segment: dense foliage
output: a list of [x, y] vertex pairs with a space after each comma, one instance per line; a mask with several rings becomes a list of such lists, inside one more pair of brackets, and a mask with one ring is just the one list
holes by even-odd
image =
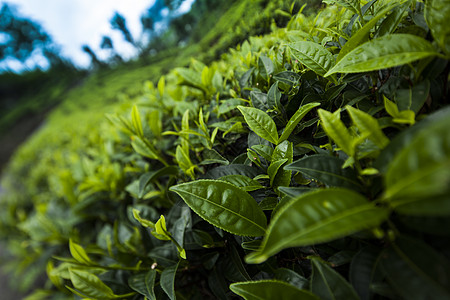
[[48, 289], [37, 291], [29, 299], [66, 296], [94, 299], [225, 299], [241, 297], [245, 299], [430, 299], [450, 298], [450, 198], [450, 148], [448, 90], [450, 47], [449, 30], [445, 23], [450, 14], [450, 1], [382, 1], [328, 0], [326, 8], [311, 16], [280, 9], [276, 13], [290, 18], [285, 28], [272, 27], [272, 34], [252, 37], [209, 65], [193, 59], [188, 67], [179, 67], [160, 78], [157, 84], [147, 82], [143, 95], [134, 101], [125, 101], [103, 122], [96, 111], [78, 113], [71, 118], [57, 116], [18, 152], [5, 174], [3, 184], [7, 192], [0, 203], [1, 234], [8, 242], [9, 249], [19, 259], [10, 263], [10, 269], [22, 274], [22, 282], [31, 281], [44, 263], [49, 281]]

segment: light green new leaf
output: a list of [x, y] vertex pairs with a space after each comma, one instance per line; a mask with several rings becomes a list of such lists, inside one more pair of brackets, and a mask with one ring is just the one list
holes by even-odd
[[292, 55], [301, 63], [313, 71], [320, 76], [324, 76], [335, 64], [335, 60], [331, 52], [319, 44], [313, 42], [307, 41], [303, 41], [294, 43], [288, 45], [291, 50]]
[[322, 109], [318, 109], [318, 113], [320, 118], [322, 127], [327, 134], [337, 145], [341, 149], [348, 155], [351, 157], [355, 155], [354, 142], [354, 138], [350, 134], [350, 133], [338, 116], [338, 111], [334, 114]]
[[157, 273], [156, 269], [151, 269], [146, 273], [142, 273], [135, 275], [131, 276], [128, 281], [129, 286], [134, 290], [142, 295], [146, 297], [150, 300], [157, 300], [154, 290], [155, 281]]
[[397, 154], [390, 163], [386, 173], [385, 180], [386, 190], [384, 198], [388, 200], [394, 207], [398, 207], [409, 214], [422, 214], [430, 215], [434, 213], [436, 215], [446, 215], [450, 214], [450, 205], [448, 205], [448, 195], [450, 183], [450, 135], [448, 129], [450, 126], [450, 108], [439, 112], [439, 117], [430, 116], [430, 121], [422, 128], [412, 138]]
[[319, 296], [323, 300], [335, 300], [339, 299], [358, 300], [359, 298], [356, 292], [346, 279], [343, 278], [340, 274], [335, 271], [318, 257], [310, 257], [312, 264], [311, 291]]
[[450, 263], [447, 258], [442, 255], [426, 244], [421, 241], [404, 237], [399, 237], [392, 246], [385, 250], [380, 256], [380, 265], [392, 287], [396, 290], [403, 299], [450, 299]]
[[324, 76], [329, 76], [335, 73], [353, 73], [366, 72], [388, 68], [406, 64], [424, 58], [438, 55], [431, 43], [420, 37], [409, 34], [394, 34], [385, 36], [372, 40], [361, 45], [354, 49], [342, 58], [332, 69], [327, 72]]
[[181, 196], [191, 209], [208, 222], [219, 228], [237, 235], [248, 236], [259, 236], [264, 235], [267, 222], [266, 218], [262, 210], [248, 193], [233, 185], [227, 182], [215, 180], [199, 180], [174, 186], [169, 189]]
[[358, 128], [360, 134], [366, 137], [377, 145], [381, 150], [389, 143], [389, 139], [385, 136], [380, 127], [378, 122], [375, 118], [368, 114], [360, 110], [354, 108], [350, 106], [345, 106], [352, 120], [354, 125]]
[[398, 106], [393, 102], [388, 99], [384, 96], [384, 104], [386, 112], [393, 117], [392, 121], [396, 123], [405, 124], [409, 124], [413, 125], [415, 122], [415, 115], [414, 111], [410, 110], [407, 110], [399, 111]]
[[95, 275], [89, 272], [76, 269], [69, 268], [70, 278], [74, 288], [86, 296], [95, 299], [111, 299], [116, 298], [112, 290]]
[[448, 19], [450, 15], [450, 0], [429, 0], [425, 2], [425, 19], [429, 27], [434, 38], [438, 43], [442, 50], [448, 55], [450, 55], [450, 28], [448, 24]]
[[297, 125], [303, 118], [307, 113], [315, 107], [320, 106], [320, 103], [316, 102], [312, 102], [307, 104], [300, 107], [296, 112], [290, 119], [286, 125], [286, 126], [279, 140], [279, 144], [280, 143], [289, 138], [290, 135], [293, 131]]
[[308, 291], [299, 289], [285, 282], [276, 280], [261, 280], [259, 281], [253, 281], [239, 282], [231, 284], [230, 287], [231, 291], [247, 300], [277, 299], [290, 300], [320, 300], [317, 296]]
[[380, 19], [386, 15], [391, 9], [398, 5], [398, 3], [393, 4], [395, 5], [391, 5], [385, 8], [381, 11], [366, 24], [354, 34], [352, 36], [345, 44], [341, 49], [336, 59], [336, 63], [340, 61], [345, 55], [355, 48], [368, 40], [370, 31], [377, 23]]
[[226, 176], [220, 177], [219, 180], [228, 182], [238, 187], [247, 192], [248, 192], [264, 188], [257, 180], [255, 180], [243, 175], [228, 175]]
[[316, 155], [307, 156], [290, 164], [285, 166], [285, 170], [289, 170], [299, 172], [308, 177], [319, 181], [329, 186], [350, 188], [356, 190], [360, 190], [362, 187], [357, 178], [356, 172], [350, 168], [342, 168], [344, 161], [338, 158], [328, 155], [318, 154]]
[[360, 15], [361, 11], [360, 6], [360, 0], [323, 0], [323, 3], [330, 4], [336, 4], [349, 9], [353, 11], [355, 13], [359, 15]]
[[266, 140], [274, 144], [278, 144], [278, 134], [275, 122], [273, 120], [268, 114], [263, 111], [259, 109], [250, 107], [238, 106], [238, 108], [243, 115], [246, 122], [252, 131], [254, 131], [257, 135]]
[[247, 263], [262, 263], [271, 256], [286, 248], [305, 246], [331, 241], [359, 231], [377, 226], [386, 218], [388, 214], [387, 210], [376, 207], [373, 203], [369, 203], [366, 198], [355, 192], [345, 189], [331, 188], [316, 191], [304, 194], [297, 198], [290, 201], [279, 210], [272, 219], [259, 251], [252, 253], [246, 257]]
[[174, 286], [175, 286], [175, 276], [179, 265], [179, 261], [178, 263], [172, 266], [168, 267], [163, 270], [161, 274], [160, 283], [161, 287], [167, 295], [171, 300], [175, 300], [176, 298]]
[[131, 144], [134, 150], [139, 154], [143, 156], [147, 157], [151, 159], [158, 159], [159, 157], [156, 150], [153, 145], [152, 145], [146, 140], [144, 140], [138, 136], [132, 136], [131, 139]]
[[160, 113], [158, 110], [154, 110], [149, 113], [149, 126], [151, 130], [156, 137], [160, 137], [162, 133], [162, 122], [160, 118]]
[[87, 265], [91, 265], [92, 263], [91, 259], [89, 257], [84, 249], [78, 244], [77, 244], [70, 239], [69, 242], [69, 249], [72, 256], [75, 260], [82, 264]]
[[135, 131], [138, 136], [142, 138], [144, 136], [143, 131], [142, 122], [140, 117], [139, 112], [136, 105], [133, 105], [131, 117], [133, 126]]
[[155, 230], [153, 231], [152, 232], [153, 235], [160, 240], [171, 240], [171, 235], [167, 230], [165, 219], [166, 218], [162, 215], [161, 215], [159, 220], [155, 223]]

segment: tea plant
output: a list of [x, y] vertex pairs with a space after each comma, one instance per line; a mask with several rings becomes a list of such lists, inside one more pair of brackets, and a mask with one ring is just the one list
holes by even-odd
[[47, 275], [54, 287], [34, 293], [34, 299], [59, 293], [93, 299], [200, 299], [209, 298], [228, 299], [240, 296], [245, 299], [428, 299], [445, 299], [450, 296], [449, 281], [450, 150], [448, 88], [450, 47], [445, 19], [450, 16], [450, 1], [330, 1], [328, 6], [314, 15], [294, 14], [294, 8], [278, 12], [292, 16], [285, 28], [274, 28], [270, 35], [251, 38], [209, 65], [193, 60], [188, 67], [174, 69], [156, 84], [148, 83], [141, 99], [131, 106], [126, 104], [86, 141], [65, 155], [66, 165], [57, 164], [54, 189], [28, 207], [10, 200], [8, 214], [2, 214], [2, 224], [5, 216], [21, 222], [8, 229], [29, 236], [32, 249], [63, 242], [68, 246], [45, 257], [42, 250], [36, 252], [47, 262]]

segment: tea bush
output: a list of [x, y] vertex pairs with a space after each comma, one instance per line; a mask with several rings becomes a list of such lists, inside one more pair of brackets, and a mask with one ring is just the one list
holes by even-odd
[[[9, 237], [9, 246], [21, 263], [10, 265], [17, 270], [28, 268], [24, 278], [32, 277], [30, 266], [45, 263], [49, 282], [48, 289], [36, 291], [30, 299], [56, 298], [64, 295], [92, 299], [228, 299], [240, 296], [246, 299], [429, 299], [450, 298], [449, 226], [450, 148], [448, 93], [450, 42], [445, 19], [450, 17], [450, 1], [380, 1], [327, 0], [328, 6], [310, 17], [300, 12], [293, 15], [285, 28], [275, 28], [268, 36], [252, 37], [209, 65], [193, 59], [188, 67], [175, 68], [155, 84], [148, 82], [142, 96], [133, 103], [125, 102], [98, 127], [95, 114], [62, 120], [45, 133], [34, 137], [15, 157], [3, 181], [8, 192], [2, 200], [2, 234]], [[74, 132], [73, 123], [78, 119], [88, 120], [82, 137]], [[291, 15], [292, 10], [276, 12]]]

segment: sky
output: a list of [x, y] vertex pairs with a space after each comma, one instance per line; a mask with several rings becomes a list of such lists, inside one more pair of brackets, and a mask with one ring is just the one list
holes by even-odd
[[[10, 0], [4, 1], [0, 0], [0, 6], [5, 2], [16, 6], [20, 15], [31, 19], [40, 24], [43, 28], [61, 48], [62, 55], [72, 60], [77, 66], [86, 67], [90, 64], [90, 57], [80, 49], [83, 44], [89, 45], [100, 58], [106, 58], [109, 51], [100, 49], [100, 44], [103, 36], [107, 35], [112, 38], [116, 51], [124, 58], [132, 57], [136, 51], [131, 45], [124, 41], [122, 34], [118, 31], [112, 29], [109, 21], [116, 11], [124, 16], [128, 27], [134, 37], [139, 37], [141, 33], [140, 17], [143, 12], [154, 4], [155, 0]], [[188, 11], [194, 0], [186, 0], [180, 8], [180, 12]], [[42, 64], [37, 57], [30, 64], [35, 63]], [[14, 62], [9, 62], [9, 67], [14, 67]]]

